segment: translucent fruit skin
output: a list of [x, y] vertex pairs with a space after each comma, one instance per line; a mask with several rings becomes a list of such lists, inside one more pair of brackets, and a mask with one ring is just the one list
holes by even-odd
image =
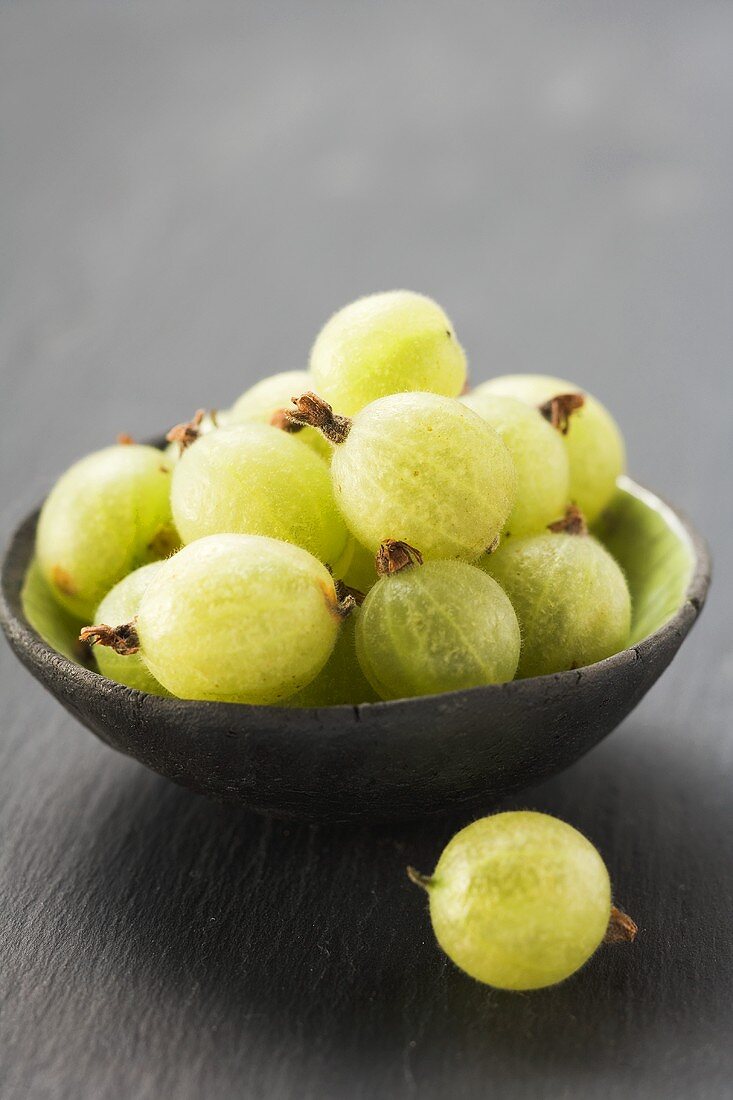
[[606, 866], [595, 848], [580, 833], [565, 823], [542, 813], [522, 811], [502, 813], [476, 821], [459, 832], [444, 849], [428, 887], [431, 920], [439, 945], [458, 966], [475, 979], [503, 990], [530, 990], [557, 984], [578, 970], [594, 953], [607, 931], [611, 907], [611, 888]]
[[461, 391], [466, 379], [466, 359], [449, 319], [437, 303], [422, 295], [404, 289], [370, 295], [345, 306], [328, 321], [319, 334], [311, 352], [310, 366], [314, 390], [343, 415], [352, 415], [377, 398], [400, 392], [428, 391], [455, 398]]
[[351, 532], [373, 554], [385, 538], [404, 541], [420, 549], [425, 558], [447, 558], [476, 559], [502, 531], [515, 499], [516, 476], [510, 454], [495, 429], [458, 401], [429, 393], [406, 393], [389, 396], [372, 403], [355, 416], [346, 441], [336, 446], [331, 468], [337, 500]]
[[203, 538], [187, 546], [167, 562], [147, 588], [140, 603], [137, 626], [143, 660], [154, 677], [173, 694], [182, 698], [270, 705], [287, 699], [315, 678], [330, 657], [340, 626], [333, 580], [325, 567], [306, 551], [283, 541], [249, 535], [219, 535]]
[[368, 593], [377, 581], [378, 577], [376, 569], [375, 554], [365, 548], [354, 536], [350, 534], [344, 551], [339, 561], [334, 564], [334, 575], [340, 579], [347, 585], [364, 594]]
[[581, 509], [588, 523], [593, 522], [614, 496], [617, 478], [625, 470], [625, 448], [623, 439], [617, 424], [603, 405], [579, 386], [565, 380], [543, 375], [506, 375], [491, 380], [480, 387], [481, 392], [512, 396], [535, 406], [542, 404], [560, 393], [583, 392], [586, 399], [583, 407], [570, 415], [568, 434], [563, 436], [570, 464], [570, 497]]
[[570, 498], [569, 461], [561, 433], [549, 424], [538, 410], [517, 399], [488, 392], [480, 386], [459, 400], [484, 419], [499, 433], [513, 459], [517, 475], [517, 491], [515, 504], [507, 521], [505, 533], [517, 537], [541, 531], [563, 515]]
[[170, 469], [162, 453], [153, 447], [132, 444], [113, 446], [89, 455], [72, 466], [58, 481], [47, 498], [40, 515], [37, 534], [37, 556], [42, 572], [56, 599], [73, 614], [90, 623], [99, 602], [116, 583], [138, 566], [166, 556], [179, 543], [170, 517]]
[[343, 552], [349, 534], [335, 502], [328, 465], [311, 450], [297, 443], [294, 437], [280, 429], [252, 422], [211, 433], [199, 439], [184, 452], [174, 471], [171, 498], [173, 514], [183, 541], [189, 543], [206, 535], [222, 533], [258, 534], [287, 541], [303, 547], [324, 562], [334, 563]]
[[357, 705], [366, 702], [376, 702], [379, 697], [365, 677], [357, 659], [355, 643], [356, 623], [361, 612], [359, 608], [354, 608], [343, 624], [331, 655], [325, 666], [314, 680], [288, 701], [287, 705], [297, 707], [320, 707], [347, 704]]
[[516, 672], [520, 648], [520, 633], [514, 608], [501, 588], [477, 567], [458, 561], [435, 561], [405, 568], [399, 572], [381, 577], [366, 597], [356, 627], [357, 656], [367, 678], [383, 700], [453, 691], [511, 680]]
[[542, 535], [504, 542], [495, 553], [482, 558], [481, 564], [498, 582], [507, 593], [516, 611], [522, 634], [522, 647], [518, 672], [519, 677], [535, 676], [581, 667], [609, 657], [627, 646], [631, 620], [631, 602], [628, 587], [621, 569], [601, 544], [591, 536], [549, 532]]
[[[155, 562], [138, 568], [122, 580], [105, 596], [93, 617], [95, 623], [116, 627], [130, 622], [137, 617], [142, 596], [153, 579], [164, 566], [164, 562]], [[126, 686], [157, 695], [168, 696], [169, 692], [152, 676], [139, 654], [121, 656], [108, 646], [94, 645], [93, 652], [100, 673], [104, 676]]]
[[[292, 407], [292, 398], [314, 389], [314, 381], [309, 372], [303, 370], [283, 372], [264, 378], [242, 394], [229, 411], [229, 422], [233, 424], [255, 422], [269, 424], [274, 413], [281, 409]], [[292, 435], [300, 442], [306, 443], [326, 460], [330, 461], [333, 447], [318, 430], [307, 427]]]

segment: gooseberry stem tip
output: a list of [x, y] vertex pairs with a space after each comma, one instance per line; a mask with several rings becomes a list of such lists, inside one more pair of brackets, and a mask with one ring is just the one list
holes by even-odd
[[375, 559], [376, 572], [379, 576], [383, 576], [396, 573], [410, 566], [423, 564], [423, 556], [419, 550], [404, 541], [391, 539], [385, 539], [381, 543]]
[[616, 906], [612, 906], [607, 930], [603, 941], [608, 944], [633, 943], [638, 932], [638, 926], [630, 917]]
[[291, 426], [291, 430], [307, 426], [317, 428], [333, 445], [340, 445], [345, 441], [351, 428], [351, 420], [335, 413], [330, 405], [311, 390], [299, 396], [293, 396], [292, 401], [296, 408], [285, 410], [285, 418]]
[[119, 655], [128, 656], [136, 653], [141, 649], [134, 621], [114, 627], [105, 624], [83, 627], [79, 635], [79, 641], [91, 645], [102, 645], [110, 648]]
[[411, 866], [406, 867], [407, 876], [414, 884], [419, 886], [428, 892], [434, 882], [432, 876], [424, 875]]

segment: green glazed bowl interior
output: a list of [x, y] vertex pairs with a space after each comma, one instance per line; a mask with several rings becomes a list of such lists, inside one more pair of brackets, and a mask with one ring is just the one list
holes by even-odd
[[654, 494], [625, 477], [621, 477], [615, 499], [593, 528], [593, 533], [608, 549], [625, 573], [632, 599], [632, 624], [629, 645], [633, 646], [661, 628], [683, 604], [693, 579], [699, 555], [687, 527], [683, 524], [675, 511]]

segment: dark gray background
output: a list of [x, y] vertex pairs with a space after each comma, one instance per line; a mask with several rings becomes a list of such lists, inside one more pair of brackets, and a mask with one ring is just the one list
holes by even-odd
[[434, 294], [447, 308], [470, 355], [474, 380], [512, 369], [566, 374], [606, 400], [626, 430], [632, 471], [688, 511], [710, 539], [719, 569], [709, 608], [669, 673], [616, 734], [569, 773], [509, 803], [556, 812], [585, 831], [604, 851], [620, 898], [642, 927], [634, 949], [602, 952], [574, 981], [534, 996], [503, 996], [471, 983], [444, 961], [433, 942], [422, 900], [402, 877], [406, 861], [429, 869], [446, 837], [461, 824], [359, 831], [273, 824], [196, 799], [104, 748], [45, 696], [3, 646], [0, 733], [0, 1091], [9, 1098], [242, 1097], [722, 1097], [731, 1095], [731, 822], [733, 655], [731, 644], [731, 222], [733, 7], [727, 3], [314, 3], [3, 3], [0, 7], [0, 196], [2, 528], [7, 533], [70, 461], [126, 430], [144, 438], [204, 405], [224, 406], [258, 376], [303, 365], [314, 333], [330, 311], [362, 292], [404, 285]]

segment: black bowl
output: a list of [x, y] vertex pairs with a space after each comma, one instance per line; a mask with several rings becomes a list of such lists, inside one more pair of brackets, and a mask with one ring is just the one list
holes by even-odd
[[629, 479], [622, 479], [617, 496], [595, 530], [626, 570], [634, 605], [632, 644], [614, 657], [578, 670], [436, 696], [353, 706], [301, 709], [194, 702], [158, 697], [126, 688], [81, 665], [73, 647], [77, 625], [56, 608], [32, 564], [38, 512], [27, 518], [13, 536], [2, 566], [1, 618], [9, 643], [25, 666], [74, 715], [105, 742], [176, 782], [217, 800], [238, 802], [258, 812], [321, 821], [408, 819], [477, 807], [564, 769], [593, 747], [626, 717], [672, 660], [702, 608], [710, 581], [710, 559], [704, 542], [684, 517]]

